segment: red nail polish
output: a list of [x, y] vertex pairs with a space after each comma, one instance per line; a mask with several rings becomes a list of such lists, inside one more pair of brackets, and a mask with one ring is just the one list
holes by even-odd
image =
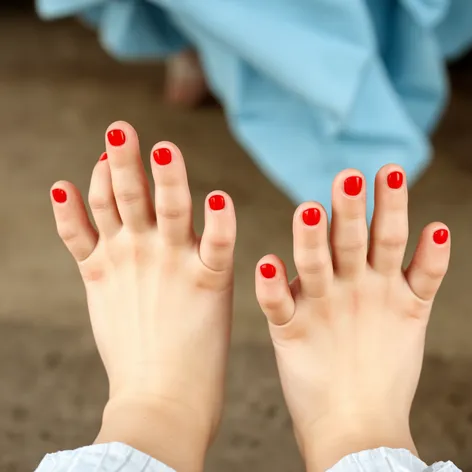
[[107, 160], [108, 156], [106, 152], [105, 152], [103, 153], [102, 153], [101, 157], [100, 155], [99, 161], [102, 161]]
[[59, 203], [63, 203], [66, 202], [67, 198], [67, 194], [66, 193], [63, 189], [56, 188], [52, 190], [52, 195], [55, 201]]
[[302, 213], [302, 218], [305, 224], [309, 226], [314, 226], [318, 224], [320, 222], [321, 216], [320, 210], [317, 208], [309, 208]]
[[260, 267], [260, 271], [263, 277], [269, 279], [275, 277], [276, 273], [276, 268], [274, 265], [266, 263], [267, 264], [262, 264]]
[[107, 133], [107, 137], [109, 142], [112, 146], [120, 146], [124, 144], [126, 140], [126, 138], [125, 134], [122, 130], [116, 129], [115, 130], [111, 130]]
[[395, 172], [392, 172], [388, 175], [387, 180], [388, 186], [392, 189], [398, 189], [402, 186], [403, 182], [403, 173], [397, 171], [393, 171]]
[[349, 196], [357, 196], [361, 192], [363, 181], [362, 183], [362, 178], [358, 176], [352, 176], [347, 178], [346, 178], [344, 182], [344, 192]]
[[160, 148], [156, 150], [154, 150], [153, 155], [155, 162], [160, 165], [168, 165], [172, 160], [172, 155], [171, 151], [167, 148]]
[[225, 200], [223, 196], [221, 195], [214, 195], [209, 198], [209, 205], [212, 210], [216, 211], [221, 210], [225, 208]]
[[442, 229], [435, 231], [433, 234], [433, 239], [436, 244], [441, 245], [446, 243], [448, 239], [449, 233], [447, 229]]

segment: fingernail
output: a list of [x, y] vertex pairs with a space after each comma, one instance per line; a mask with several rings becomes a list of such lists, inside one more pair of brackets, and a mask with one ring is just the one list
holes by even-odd
[[108, 156], [106, 152], [105, 152], [103, 153], [102, 153], [101, 157], [100, 155], [99, 161], [102, 161], [107, 160]]
[[221, 210], [225, 208], [225, 200], [223, 196], [221, 195], [214, 195], [209, 198], [209, 205], [212, 210], [216, 211]]
[[302, 218], [305, 224], [309, 226], [314, 226], [318, 224], [320, 222], [321, 216], [320, 210], [317, 208], [310, 208], [305, 210], [302, 214]]
[[344, 192], [349, 196], [358, 196], [362, 189], [362, 178], [358, 176], [352, 176], [347, 178], [346, 178], [344, 182]]
[[274, 278], [276, 274], [276, 268], [274, 265], [266, 263], [267, 264], [262, 264], [260, 267], [260, 271], [263, 277], [269, 279]]
[[402, 186], [403, 182], [403, 173], [397, 171], [393, 171], [395, 172], [392, 172], [388, 175], [387, 180], [388, 186], [392, 189], [398, 189]]
[[126, 140], [126, 138], [125, 134], [122, 130], [116, 129], [112, 130], [111, 130], [107, 133], [107, 137], [109, 142], [112, 146], [120, 146], [124, 144]]
[[449, 234], [448, 230], [445, 229], [441, 229], [436, 231], [433, 233], [433, 239], [436, 244], [441, 245], [446, 243], [448, 239]]
[[54, 199], [57, 203], [62, 203], [66, 202], [67, 198], [67, 194], [66, 193], [63, 189], [56, 188], [52, 190], [52, 195]]
[[172, 159], [172, 155], [171, 151], [167, 148], [160, 148], [153, 151], [153, 156], [156, 163], [160, 165], [166, 165], [170, 163]]

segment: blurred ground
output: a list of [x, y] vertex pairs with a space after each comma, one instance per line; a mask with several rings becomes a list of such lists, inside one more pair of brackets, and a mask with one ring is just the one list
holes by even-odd
[[[280, 392], [264, 319], [257, 308], [253, 290], [253, 267], [262, 254], [273, 251], [290, 262], [292, 205], [262, 176], [229, 135], [220, 111], [215, 108], [190, 113], [168, 109], [159, 100], [161, 70], [155, 65], [118, 65], [101, 51], [92, 33], [74, 22], [41, 23], [31, 15], [0, 11], [0, 349], [0, 471], [7, 472], [31, 471], [45, 452], [85, 445], [95, 438], [106, 393], [105, 377], [92, 341], [82, 286], [74, 264], [56, 235], [48, 195], [49, 186], [57, 179], [72, 179], [85, 194], [91, 169], [103, 149], [103, 131], [115, 119], [126, 119], [139, 130], [144, 155], [158, 139], [175, 140], [186, 156], [196, 211], [197, 226], [201, 227], [204, 196], [214, 188], [225, 188], [234, 198], [238, 213], [238, 248], [236, 272], [236, 313], [227, 407], [223, 428], [208, 460], [207, 471], [271, 471], [302, 470]], [[472, 319], [470, 282], [472, 273], [472, 123], [472, 66], [470, 61], [453, 68], [453, 94], [451, 106], [436, 139], [438, 155], [431, 168], [411, 193], [411, 247], [423, 226], [431, 220], [444, 220], [451, 228], [454, 240], [451, 270], [438, 297], [429, 331], [425, 368], [413, 414], [415, 438], [425, 460], [454, 459], [465, 471], [472, 471]]]

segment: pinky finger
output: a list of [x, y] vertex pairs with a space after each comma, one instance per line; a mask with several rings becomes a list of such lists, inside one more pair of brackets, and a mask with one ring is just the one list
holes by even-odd
[[449, 230], [443, 223], [434, 223], [429, 225], [424, 229], [412, 260], [405, 273], [406, 278], [412, 291], [421, 299], [427, 301], [432, 301], [438, 290], [447, 271], [449, 262], [451, 244]]
[[98, 236], [88, 217], [82, 197], [78, 189], [69, 182], [62, 181], [54, 184], [50, 193], [58, 234], [76, 261], [80, 263], [89, 257], [96, 245], [98, 240]]

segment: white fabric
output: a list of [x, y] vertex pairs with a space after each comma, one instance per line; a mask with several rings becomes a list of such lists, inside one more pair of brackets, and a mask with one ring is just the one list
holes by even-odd
[[[88, 446], [71, 451], [64, 451], [46, 455], [35, 472], [171, 472], [176, 472], [167, 466], [145, 454], [121, 443], [112, 443]], [[452, 462], [440, 462], [429, 466], [416, 457], [407, 450], [397, 449], [380, 448], [373, 450], [365, 451], [347, 456], [330, 469], [329, 472], [461, 472]]]

